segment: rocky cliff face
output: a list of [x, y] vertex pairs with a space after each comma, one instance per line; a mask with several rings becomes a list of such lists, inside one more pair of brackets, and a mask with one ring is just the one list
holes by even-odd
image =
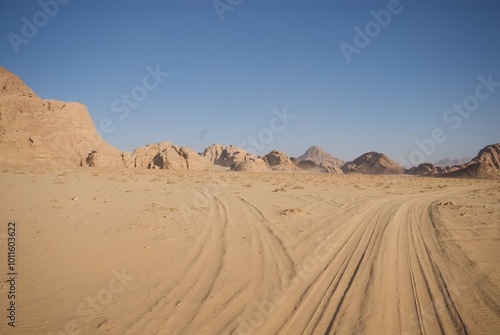
[[98, 134], [85, 106], [81, 103], [41, 99], [19, 78], [4, 68], [0, 67], [0, 162], [19, 164], [33, 164], [57, 166], [107, 166], [114, 167], [123, 166], [121, 152], [106, 143]]
[[352, 172], [364, 174], [400, 174], [405, 172], [405, 169], [390, 159], [385, 155], [381, 153], [374, 152], [370, 152], [364, 154], [353, 161], [348, 162], [342, 166], [341, 170], [345, 173], [349, 173]]

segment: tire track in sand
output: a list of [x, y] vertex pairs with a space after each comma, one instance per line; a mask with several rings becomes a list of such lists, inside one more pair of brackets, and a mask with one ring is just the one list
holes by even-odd
[[[295, 268], [299, 262], [291, 258], [284, 244], [263, 212], [245, 198], [219, 195], [211, 200], [209, 225], [191, 251], [185, 277], [190, 278], [171, 290], [153, 309], [143, 315], [144, 319], [132, 326], [130, 334], [138, 330], [148, 334], [147, 320], [168, 315], [164, 328], [171, 334], [240, 334], [238, 319], [248, 317], [255, 309], [252, 303], [268, 299], [273, 289], [283, 290], [286, 302], [277, 306], [261, 325], [254, 330], [254, 334], [343, 334], [364, 333], [405, 334], [485, 334], [500, 331], [498, 316], [478, 296], [476, 282], [461, 278], [462, 269], [450, 261], [450, 253], [445, 251], [434, 221], [433, 203], [469, 190], [463, 188], [412, 195], [401, 195], [371, 200], [366, 203], [365, 208], [354, 213], [349, 210], [339, 213], [340, 222], [334, 223], [330, 218], [319, 220], [322, 232], [333, 234], [334, 251], [321, 261], [317, 268], [299, 281], [292, 291], [290, 282], [283, 282], [282, 275]], [[228, 296], [213, 303], [206, 302], [207, 297], [214, 293], [214, 285], [228, 275], [237, 281]], [[231, 255], [236, 250], [242, 250], [248, 257], [247, 271], [235, 276], [235, 268], [244, 269], [241, 263], [242, 257]], [[242, 231], [250, 233], [250, 241], [236, 249], [233, 242]], [[176, 304], [172, 297], [183, 297], [181, 303]], [[195, 278], [204, 275], [207, 279], [202, 283]], [[224, 244], [231, 241], [228, 247], [232, 251], [228, 253]], [[196, 286], [202, 289], [195, 291], [189, 289]], [[240, 226], [231, 230], [232, 224]], [[484, 324], [477, 320], [488, 320]]]
[[[283, 243], [279, 236], [274, 232], [268, 219], [258, 208], [245, 198], [241, 197], [226, 197], [223, 202], [231, 209], [228, 214], [231, 218], [230, 222], [237, 222], [240, 226], [239, 230], [241, 231], [241, 226], [245, 227], [250, 234], [250, 248], [248, 252], [250, 262], [247, 264], [246, 272], [240, 279], [244, 281], [248, 280], [248, 285], [245, 289], [246, 296], [239, 303], [233, 305], [239, 307], [239, 312], [233, 316], [232, 321], [228, 323], [216, 333], [219, 334], [231, 334], [238, 333], [238, 327], [241, 320], [245, 320], [254, 312], [256, 307], [251, 302], [269, 298], [273, 291], [282, 289], [281, 274], [294, 268], [294, 263]], [[242, 261], [240, 256], [237, 261]]]
[[[287, 262], [291, 261], [285, 249], [274, 248], [265, 238], [267, 233], [258, 229], [259, 222], [266, 221], [265, 217], [248, 210], [248, 205], [236, 197], [229, 197], [220, 195], [214, 197], [225, 210], [227, 220], [226, 229], [226, 239], [231, 242], [226, 251], [227, 255], [224, 270], [212, 287], [216, 297], [215, 301], [203, 304], [189, 326], [185, 329], [184, 334], [226, 334], [233, 333], [238, 326], [241, 318], [251, 313], [253, 306], [248, 302], [259, 296], [267, 296], [272, 292], [269, 288], [274, 286], [274, 281], [279, 282], [279, 271], [287, 268]], [[243, 237], [245, 242], [240, 245], [236, 242]], [[280, 255], [284, 257], [276, 257]]]
[[[209, 215], [200, 237], [187, 254], [180, 276], [176, 286], [167, 289], [161, 285], [156, 291], [151, 293], [156, 297], [154, 301], [147, 310], [139, 315], [134, 322], [129, 325], [125, 334], [150, 333], [155, 333], [160, 331], [164, 334], [181, 334], [197, 315], [203, 303], [210, 294], [214, 283], [224, 265], [224, 259], [226, 250], [225, 231], [227, 224], [227, 211], [224, 205], [215, 196], [203, 194], [210, 202]], [[165, 320], [160, 329], [150, 328], [157, 323], [148, 320]]]
[[[345, 300], [339, 300], [337, 309], [324, 333], [351, 333], [361, 332], [367, 329], [384, 329], [384, 333], [423, 334], [471, 334], [470, 327], [474, 327], [474, 333], [488, 333], [488, 326], [477, 324], [472, 316], [459, 307], [458, 300], [469, 300], [467, 290], [460, 288], [460, 284], [457, 280], [461, 274], [461, 269], [451, 266], [436, 233], [429, 211], [435, 201], [465, 191], [463, 189], [436, 192], [429, 194], [410, 196], [376, 205], [384, 209], [394, 205], [395, 209], [387, 218], [387, 222], [377, 220], [377, 230], [382, 234], [379, 245], [367, 244], [365, 258], [350, 287]], [[323, 333], [319, 328], [317, 333]]]
[[[349, 219], [347, 224], [335, 232], [335, 241], [341, 245], [334, 255], [324, 263], [316, 275], [311, 275], [310, 280], [304, 280], [302, 288], [288, 294], [288, 300], [292, 306], [281, 306], [282, 310], [274, 314], [284, 316], [278, 329], [269, 328], [261, 331], [282, 334], [348, 334], [379, 330], [384, 333], [423, 334], [443, 333], [448, 334], [469, 334], [472, 327], [485, 335], [492, 325], [477, 325], [476, 318], [465, 314], [457, 300], [473, 301], [469, 299], [467, 290], [459, 289], [460, 268], [451, 267], [434, 228], [429, 211], [435, 201], [468, 190], [461, 189], [373, 200], [365, 210]], [[484, 311], [484, 306], [474, 306]], [[490, 313], [490, 318], [495, 319], [494, 313]]]

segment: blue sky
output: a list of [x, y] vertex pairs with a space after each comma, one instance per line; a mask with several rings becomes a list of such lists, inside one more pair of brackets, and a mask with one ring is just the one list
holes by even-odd
[[[496, 1], [398, 1], [243, 0], [220, 0], [216, 9], [213, 1], [72, 1], [54, 6], [55, 0], [30, 1], [2, 0], [0, 4], [0, 64], [19, 76], [43, 98], [85, 103], [98, 129], [100, 120], [110, 120], [113, 131], [105, 128], [104, 139], [121, 150], [129, 150], [159, 141], [168, 141], [200, 151], [213, 143], [240, 145], [254, 135], [262, 154], [276, 148], [292, 156], [300, 156], [310, 145], [318, 145], [336, 157], [349, 160], [369, 151], [383, 152], [398, 162], [414, 160], [435, 161], [444, 157], [474, 156], [485, 145], [500, 142], [500, 87], [494, 86], [487, 98], [474, 100], [479, 76], [500, 83], [500, 4]], [[285, 110], [295, 116], [279, 131], [268, 133], [276, 111]], [[170, 74], [155, 86], [151, 78], [146, 81], [151, 89], [145, 90], [143, 80], [156, 66]], [[115, 109], [125, 106], [121, 95], [131, 95], [134, 90], [140, 101], [125, 115]], [[463, 104], [465, 99], [471, 105], [467, 118], [455, 112], [443, 117], [454, 104]], [[342, 42], [358, 49], [348, 62], [340, 46]], [[366, 46], [355, 41], [355, 26], [370, 40]], [[442, 130], [438, 142], [431, 136], [436, 127]], [[27, 21], [37, 29], [36, 34], [25, 26]], [[372, 16], [372, 11], [380, 15], [383, 25]], [[489, 92], [483, 88], [478, 91], [484, 95]], [[247, 144], [247, 150], [257, 147]]]

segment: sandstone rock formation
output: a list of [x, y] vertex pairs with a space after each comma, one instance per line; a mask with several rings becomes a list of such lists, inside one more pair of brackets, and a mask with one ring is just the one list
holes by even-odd
[[460, 177], [483, 178], [500, 178], [500, 142], [495, 144], [489, 145], [482, 149], [480, 151], [477, 156], [468, 163], [448, 168], [440, 175], [447, 177]]
[[234, 171], [259, 172], [269, 171], [269, 170], [266, 163], [263, 159], [259, 158], [251, 158], [249, 159], [241, 162], [235, 163], [231, 166], [231, 170]]
[[134, 151], [125, 163], [125, 167], [156, 169], [190, 170], [206, 170], [210, 169], [212, 165], [208, 159], [199, 155], [193, 150], [189, 148], [173, 145], [169, 142], [162, 142], [135, 149]]
[[0, 66], [0, 162], [19, 164], [28, 164], [47, 165], [59, 167], [70, 166], [107, 166], [114, 167], [123, 166], [121, 152], [106, 143], [98, 134], [86, 107], [82, 104], [74, 102], [65, 102], [53, 100], [44, 100], [39, 97], [19, 78], [4, 68]]
[[276, 171], [295, 171], [298, 169], [295, 165], [287, 155], [277, 150], [273, 150], [262, 158], [269, 168]]
[[412, 168], [407, 171], [408, 174], [433, 176], [446, 177], [458, 177], [481, 178], [500, 178], [500, 145], [498, 142], [497, 144], [489, 145], [482, 149], [475, 158], [474, 158], [469, 162], [452, 166], [435, 166], [430, 163], [424, 163]]
[[226, 167], [230, 167], [237, 163], [249, 160], [254, 156], [244, 150], [232, 145], [228, 147], [218, 144], [214, 144], [204, 150], [203, 156], [207, 158], [212, 164], [221, 166]]
[[364, 174], [400, 174], [405, 172], [405, 169], [393, 161], [385, 155], [381, 153], [374, 152], [366, 153], [352, 161], [345, 163], [341, 168], [344, 173], [348, 173], [352, 172]]
[[308, 172], [317, 173], [329, 173], [329, 170], [324, 167], [320, 164], [318, 164], [310, 160], [306, 160], [302, 161], [296, 158], [291, 158], [291, 161], [300, 169]]
[[318, 146], [312, 146], [302, 155], [297, 158], [301, 161], [311, 161], [315, 163], [327, 172], [337, 174], [341, 174], [344, 172], [340, 169], [345, 163], [343, 160], [336, 158], [325, 152]]
[[435, 166], [431, 163], [422, 163], [417, 167], [413, 167], [406, 171], [407, 174], [422, 175], [430, 175], [435, 174], [437, 170]]

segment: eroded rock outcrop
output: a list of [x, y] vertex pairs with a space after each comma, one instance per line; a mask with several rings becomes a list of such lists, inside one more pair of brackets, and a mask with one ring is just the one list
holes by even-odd
[[500, 178], [500, 142], [495, 144], [489, 145], [480, 150], [477, 156], [468, 163], [448, 168], [440, 175], [447, 177], [459, 177], [482, 178]]
[[162, 143], [151, 144], [134, 150], [134, 151], [125, 163], [126, 167], [138, 168], [157, 169], [188, 170], [206, 170], [210, 169], [212, 165], [206, 157], [202, 157], [190, 148], [173, 145], [169, 142], [160, 142]]
[[298, 169], [295, 165], [291, 160], [289, 156], [277, 150], [273, 150], [268, 154], [262, 157], [262, 158], [269, 168], [276, 171], [295, 171]]
[[260, 158], [251, 158], [248, 160], [237, 163], [234, 163], [231, 167], [232, 172], [233, 171], [237, 171], [256, 172], [262, 172], [269, 171], [269, 169], [265, 161]]
[[312, 146], [302, 155], [298, 157], [299, 160], [304, 162], [307, 161], [311, 161], [317, 164], [319, 169], [321, 169], [325, 172], [336, 174], [342, 174], [343, 172], [340, 168], [346, 163], [342, 160], [334, 157], [324, 151], [318, 146]]
[[405, 172], [405, 169], [393, 161], [385, 155], [381, 153], [374, 152], [370, 152], [362, 155], [357, 158], [353, 161], [348, 162], [343, 165], [341, 169], [344, 173], [348, 173], [352, 172], [364, 174], [400, 174]]
[[218, 144], [214, 144], [204, 150], [203, 156], [207, 158], [212, 164], [221, 166], [226, 167], [231, 167], [236, 163], [240, 163], [249, 160], [254, 157], [249, 153], [244, 150], [232, 145], [228, 147]]
[[85, 105], [74, 102], [65, 102], [53, 100], [44, 100], [39, 97], [19, 78], [4, 68], [0, 66], [0, 162], [19, 164], [26, 164], [47, 165], [56, 167], [79, 166], [93, 166], [116, 167], [123, 166], [120, 151], [106, 143], [98, 134]]
[[407, 174], [420, 175], [431, 175], [435, 173], [436, 173], [437, 169], [432, 163], [422, 163], [417, 166], [419, 167], [413, 167], [406, 171]]

